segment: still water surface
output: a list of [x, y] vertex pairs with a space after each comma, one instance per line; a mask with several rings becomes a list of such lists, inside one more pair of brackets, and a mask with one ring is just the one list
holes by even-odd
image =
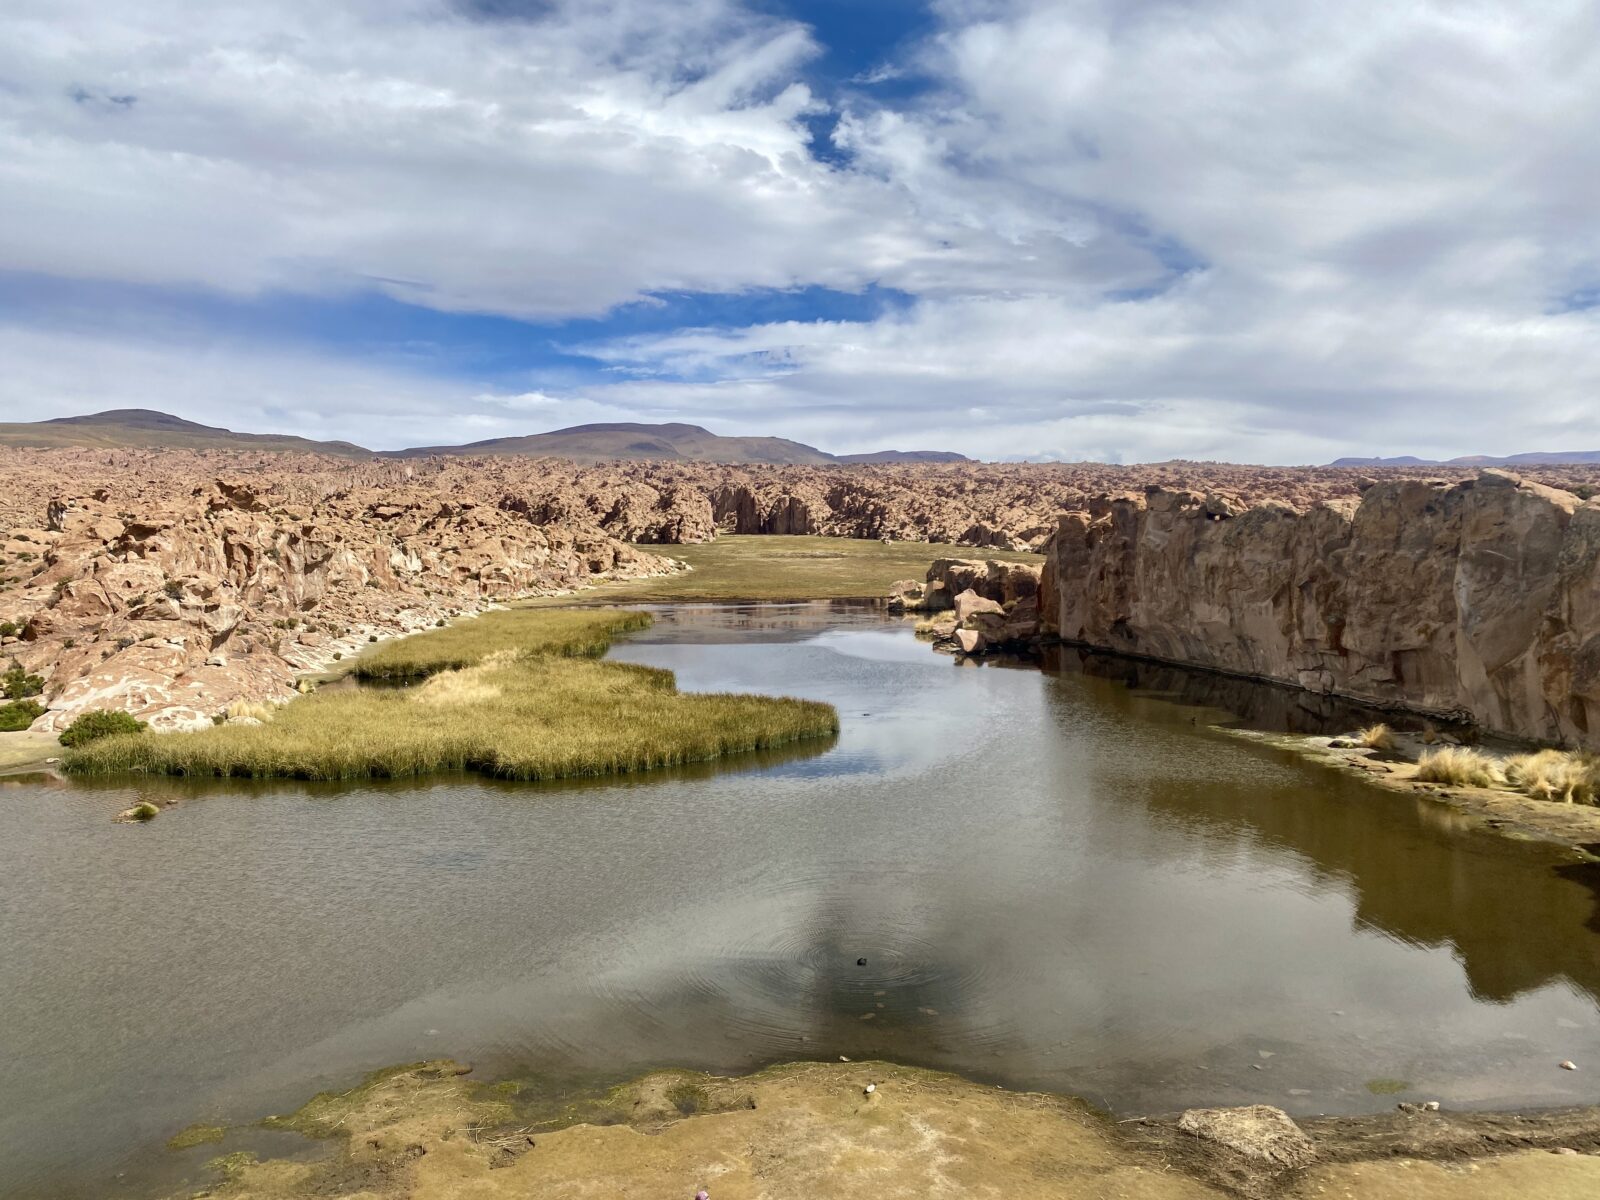
[[[667, 1064], [740, 1071], [779, 1059], [883, 1056], [1019, 1086], [1082, 1094], [1124, 1112], [1263, 1100], [1300, 1113], [1377, 1110], [1407, 1095], [1464, 1107], [1597, 1101], [1587, 1075], [1555, 1068], [1568, 1057], [1600, 1071], [1600, 944], [1593, 887], [1546, 848], [1471, 834], [1454, 815], [1210, 728], [1207, 714], [1087, 671], [957, 666], [872, 610], [801, 605], [661, 610], [655, 629], [616, 645], [611, 657], [673, 668], [684, 689], [786, 692], [836, 703], [843, 722], [838, 741], [707, 769], [572, 785], [505, 785], [475, 778], [376, 786], [73, 785], [36, 781], [0, 785], [0, 1195], [139, 1196], [194, 1171], [215, 1147], [175, 1154], [158, 1145], [192, 1120], [249, 1121], [382, 1065], [447, 1054], [498, 1071], [593, 1082]], [[1310, 720], [1293, 694], [1236, 688], [1234, 701], [1290, 725]], [[187, 800], [146, 827], [110, 823], [135, 797], [177, 790]], [[1203, 677], [1165, 677], [1161, 688], [1211, 688]]]

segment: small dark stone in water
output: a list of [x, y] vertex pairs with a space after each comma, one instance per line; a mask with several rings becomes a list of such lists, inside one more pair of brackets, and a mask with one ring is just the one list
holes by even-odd
[[857, 958], [857, 966], [867, 966], [867, 960], [865, 957]]

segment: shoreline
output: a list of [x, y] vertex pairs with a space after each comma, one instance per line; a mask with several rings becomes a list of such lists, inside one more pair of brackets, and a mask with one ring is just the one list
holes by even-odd
[[[440, 1060], [378, 1070], [346, 1090], [320, 1093], [293, 1113], [241, 1126], [196, 1125], [175, 1133], [168, 1146], [220, 1180], [206, 1195], [270, 1198], [306, 1195], [432, 1200], [458, 1195], [675, 1195], [705, 1186], [717, 1200], [789, 1194], [828, 1198], [927, 1195], [961, 1191], [1077, 1200], [1114, 1195], [1131, 1200], [1198, 1200], [1351, 1194], [1379, 1198], [1425, 1195], [1442, 1200], [1581, 1195], [1600, 1185], [1600, 1106], [1493, 1112], [1432, 1111], [1415, 1104], [1386, 1114], [1290, 1120], [1278, 1110], [1257, 1106], [1118, 1118], [1069, 1095], [1011, 1090], [950, 1074], [878, 1061], [788, 1062], [734, 1077], [663, 1069], [599, 1091], [542, 1095], [536, 1080], [476, 1080], [462, 1063]], [[295, 1132], [329, 1145], [322, 1155], [263, 1158], [229, 1147], [229, 1137], [263, 1129]]]

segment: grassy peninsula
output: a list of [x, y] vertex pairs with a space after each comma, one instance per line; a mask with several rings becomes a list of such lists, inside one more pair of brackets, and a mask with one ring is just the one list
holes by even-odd
[[628, 772], [710, 759], [837, 732], [837, 712], [827, 704], [748, 695], [679, 693], [671, 672], [596, 660], [614, 634], [647, 626], [649, 615], [626, 611], [523, 611], [498, 613], [375, 648], [354, 668], [359, 675], [426, 677], [415, 687], [400, 689], [331, 688], [281, 706], [260, 724], [233, 723], [192, 733], [119, 735], [95, 741], [65, 756], [65, 770], [79, 775], [124, 773], [322, 780], [406, 777], [433, 772], [469, 770], [511, 779], [532, 780]]
[[674, 546], [643, 546], [639, 549], [670, 554], [692, 568], [672, 575], [606, 583], [580, 596], [534, 602], [540, 604], [718, 601], [791, 601], [883, 598], [898, 579], [924, 579], [931, 563], [940, 558], [1041, 562], [1041, 554], [922, 542], [891, 542], [831, 537], [767, 535], [724, 535], [709, 543]]

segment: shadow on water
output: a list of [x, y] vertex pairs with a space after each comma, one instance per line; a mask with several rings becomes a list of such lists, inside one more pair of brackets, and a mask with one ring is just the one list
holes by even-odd
[[1048, 672], [1111, 680], [1135, 693], [1223, 713], [1243, 727], [1270, 732], [1313, 736], [1346, 734], [1381, 720], [1400, 730], [1419, 730], [1429, 723], [1441, 729], [1463, 728], [1441, 718], [1428, 722], [1419, 717], [1285, 685], [1151, 661], [1128, 658], [1079, 647], [1058, 645], [1045, 646], [1038, 658], [1031, 660]]
[[[1354, 897], [1357, 924], [1417, 946], [1449, 948], [1460, 962], [1472, 997], [1501, 1004], [1554, 983], [1569, 984], [1600, 1004], [1600, 946], [1573, 931], [1600, 932], [1600, 864], [1560, 862], [1549, 844], [1505, 839], [1439, 801], [1377, 789], [1331, 768], [1307, 767], [1292, 750], [1252, 744], [1244, 751], [1296, 769], [1281, 787], [1218, 788], [1181, 778], [1107, 781], [1119, 796], [1183, 827], [1186, 833], [1218, 851], [1265, 844], [1290, 851], [1311, 870], [1314, 885], [1346, 887]], [[1171, 702], [1224, 714], [1230, 723], [1257, 730], [1323, 735], [1348, 731], [1372, 719], [1371, 708], [1230, 677], [1065, 650], [1067, 664], [1049, 660], [1045, 669], [1117, 685], [1096, 689], [1105, 705], [1140, 725], [1181, 723], [1185, 717]], [[1578, 887], [1529, 887], [1538, 875], [1569, 881]], [[1309, 770], [1316, 779], [1313, 790], [1300, 777]]]

